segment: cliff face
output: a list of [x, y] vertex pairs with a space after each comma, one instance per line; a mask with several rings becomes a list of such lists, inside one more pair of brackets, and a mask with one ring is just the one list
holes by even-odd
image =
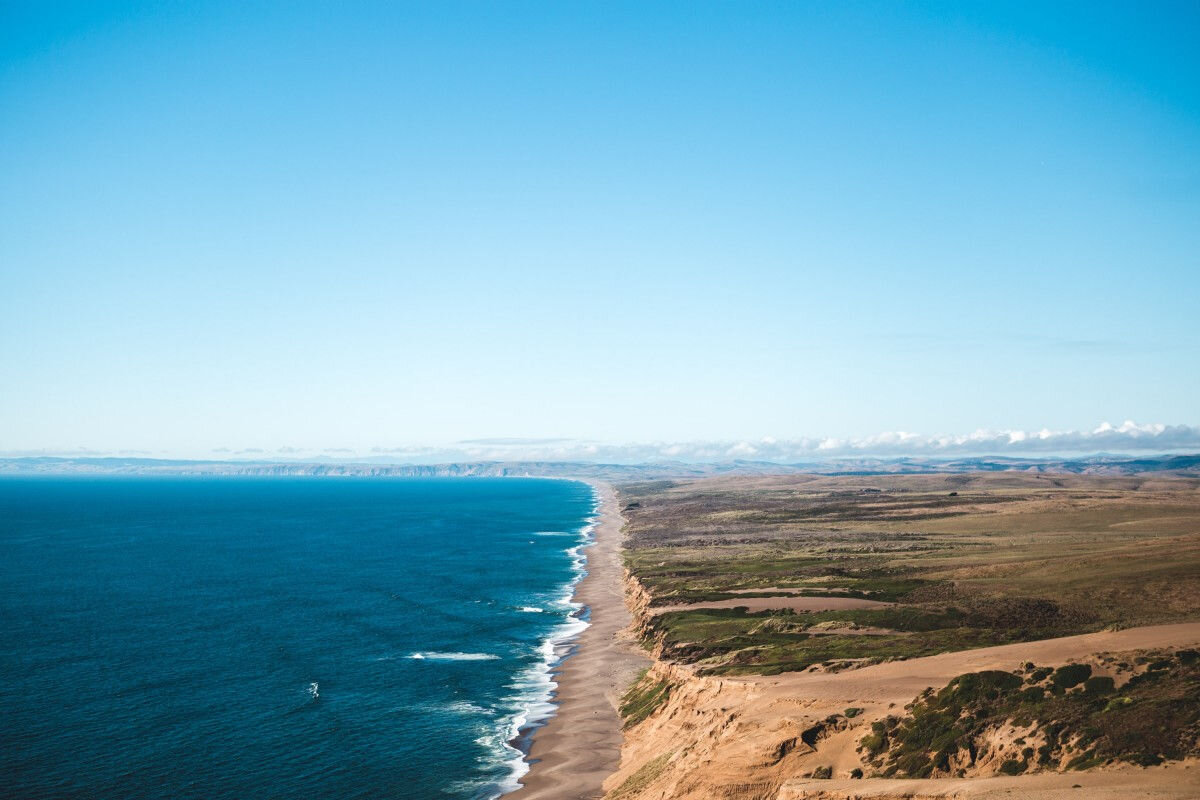
[[[651, 635], [649, 625], [651, 617], [650, 611], [651, 595], [635, 577], [626, 569], [624, 573], [625, 601], [632, 615], [632, 621], [630, 627], [630, 633], [639, 641], [645, 642], [650, 640]], [[651, 650], [656, 661], [661, 660], [657, 645]]]
[[[687, 666], [664, 661], [656, 645], [654, 663], [643, 680], [646, 685], [670, 685], [666, 698], [647, 718], [627, 730], [620, 769], [604, 785], [613, 800], [703, 800], [709, 798], [776, 798], [788, 778], [811, 773], [818, 765], [811, 763], [821, 743], [837, 735], [849, 742], [848, 732], [859, 727], [840, 713], [831, 719], [832, 706], [778, 697], [754, 679], [703, 677]], [[650, 594], [631, 576], [626, 575], [627, 597], [634, 616], [633, 629], [640, 636], [648, 631]], [[839, 768], [847, 775], [859, 762], [851, 747], [851, 759]]]
[[[642, 681], [657, 704], [626, 731], [620, 769], [604, 783], [607, 800], [796, 800], [813, 797], [836, 798], [946, 797], [967, 790], [974, 796], [1002, 795], [1014, 788], [1035, 790], [1031, 797], [1055, 797], [1060, 789], [1069, 793], [1079, 773], [1046, 772], [1007, 777], [1001, 766], [1042, 741], [1035, 731], [1004, 723], [987, 732], [970, 763], [955, 763], [965, 777], [930, 780], [863, 778], [879, 771], [860, 744], [875, 723], [906, 713], [905, 707], [929, 688], [940, 688], [961, 674], [986, 670], [1013, 670], [1029, 660], [1044, 666], [1087, 658], [1090, 654], [1144, 648], [1194, 646], [1200, 642], [1200, 624], [1192, 623], [1103, 633], [959, 652], [835, 673], [809, 672], [747, 678], [699, 677], [690, 667], [658, 658]], [[1184, 761], [1152, 769], [1163, 778], [1146, 778], [1148, 771], [1126, 765], [1106, 768], [1104, 779], [1117, 794], [1159, 781], [1165, 794], [1142, 795], [1168, 797], [1172, 785], [1194, 792], [1198, 775]], [[634, 630], [646, 631], [650, 595], [632, 576], [627, 576], [627, 597], [634, 614]], [[669, 686], [669, 691], [649, 691], [656, 686]]]

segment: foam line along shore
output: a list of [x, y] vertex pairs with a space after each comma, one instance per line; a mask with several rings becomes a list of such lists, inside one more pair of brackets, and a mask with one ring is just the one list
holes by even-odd
[[616, 708], [619, 697], [649, 660], [623, 633], [632, 619], [625, 603], [621, 549], [623, 519], [615, 490], [607, 484], [593, 483], [599, 502], [592, 544], [586, 550], [586, 574], [575, 587], [573, 601], [587, 607], [589, 626], [580, 633], [571, 654], [559, 663], [553, 674], [557, 689], [554, 696], [555, 713], [533, 735], [529, 753], [531, 768], [521, 779], [522, 788], [506, 796], [506, 800], [539, 800], [599, 796], [604, 779], [617, 768], [622, 740], [622, 724]]

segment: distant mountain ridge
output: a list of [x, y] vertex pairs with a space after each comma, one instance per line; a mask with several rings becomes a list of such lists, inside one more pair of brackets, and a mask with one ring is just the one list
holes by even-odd
[[1099, 454], [1069, 458], [1022, 458], [991, 456], [941, 459], [911, 457], [889, 458], [844, 458], [793, 464], [739, 460], [717, 463], [668, 462], [636, 464], [611, 464], [558, 461], [483, 461], [436, 464], [383, 464], [348, 461], [322, 462], [188, 460], [106, 457], [25, 457], [0, 459], [0, 476], [29, 475], [288, 476], [390, 477], [503, 477], [516, 476], [588, 478], [612, 481], [629, 481], [728, 475], [753, 475], [802, 473], [832, 475], [912, 474], [1014, 471], [1106, 475], [1133, 475], [1157, 471], [1200, 476], [1200, 454], [1145, 456]]

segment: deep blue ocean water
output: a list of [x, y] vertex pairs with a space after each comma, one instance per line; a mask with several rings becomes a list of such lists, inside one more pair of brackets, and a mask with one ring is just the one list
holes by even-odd
[[576, 482], [524, 479], [37, 479], [0, 479], [0, 794], [23, 798], [480, 798], [510, 789], [523, 768], [508, 739], [548, 712], [550, 645], [583, 627], [569, 598], [595, 507], [591, 488]]

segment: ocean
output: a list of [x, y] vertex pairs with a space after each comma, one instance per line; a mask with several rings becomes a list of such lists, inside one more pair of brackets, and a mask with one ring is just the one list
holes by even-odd
[[550, 714], [551, 666], [587, 621], [570, 599], [597, 508], [592, 488], [577, 482], [539, 479], [155, 478], [0, 479], [0, 796], [18, 798], [410, 798], [479, 800], [513, 789], [527, 766], [511, 742]]

